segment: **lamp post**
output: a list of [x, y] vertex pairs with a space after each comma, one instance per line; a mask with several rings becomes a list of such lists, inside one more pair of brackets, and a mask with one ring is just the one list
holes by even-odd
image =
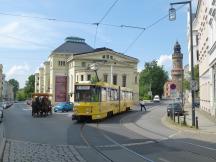
[[[180, 2], [170, 3], [171, 7], [169, 10], [169, 19], [170, 21], [174, 21], [176, 18], [176, 9], [172, 7], [175, 5], [185, 4], [189, 4], [190, 18], [190, 41], [191, 57], [191, 77], [192, 83], [196, 82], [194, 80], [194, 72], [193, 55], [193, 43], [192, 26], [192, 2], [190, 1], [184, 1]], [[191, 89], [192, 99], [192, 126], [195, 126], [195, 113], [194, 96], [194, 89]]]

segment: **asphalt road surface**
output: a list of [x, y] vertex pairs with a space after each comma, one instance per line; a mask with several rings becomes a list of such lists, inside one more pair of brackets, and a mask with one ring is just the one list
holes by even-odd
[[25, 103], [17, 103], [5, 111], [5, 117], [4, 121], [6, 133], [7, 141], [3, 158], [5, 162], [20, 161], [38, 161], [42, 162], [48, 161], [52, 162], [56, 161], [88, 161], [92, 162], [101, 161], [128, 162], [134, 161], [135, 162], [143, 161], [154, 162], [207, 162], [216, 161], [216, 146], [214, 136], [212, 137], [212, 142], [205, 140], [206, 137], [197, 137], [193, 134], [187, 134], [169, 129], [161, 123], [161, 119], [166, 112], [166, 103], [162, 103], [158, 105], [151, 106], [147, 106], [148, 110], [147, 112], [140, 112], [139, 109], [135, 109], [129, 112], [118, 115], [100, 122], [80, 123], [71, 120], [71, 113], [56, 113], [51, 116], [40, 118], [33, 118], [31, 115], [31, 110]]

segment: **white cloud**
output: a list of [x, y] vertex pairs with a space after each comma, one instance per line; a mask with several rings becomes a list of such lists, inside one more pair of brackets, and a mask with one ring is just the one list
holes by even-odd
[[158, 61], [158, 65], [162, 66], [165, 65], [163, 66], [170, 65], [171, 65], [172, 61], [172, 55], [161, 55], [159, 59], [156, 61]]
[[6, 74], [7, 78], [11, 78], [18, 75], [26, 75], [28, 72], [29, 74], [30, 68], [27, 64], [22, 64], [24, 65], [14, 65], [10, 68]]

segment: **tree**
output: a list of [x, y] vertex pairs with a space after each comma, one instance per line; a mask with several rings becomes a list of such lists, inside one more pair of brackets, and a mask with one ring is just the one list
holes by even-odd
[[25, 84], [24, 91], [27, 98], [30, 98], [32, 94], [35, 90], [35, 75], [30, 75], [28, 78], [28, 79]]
[[16, 98], [18, 101], [22, 101], [26, 100], [26, 92], [25, 94], [24, 89], [19, 89], [16, 94]]
[[140, 74], [140, 80], [139, 84], [140, 94], [140, 98], [147, 98], [148, 96], [148, 92], [151, 91], [153, 96], [156, 95], [162, 96], [163, 94], [163, 88], [165, 83], [168, 79], [168, 74], [163, 68], [163, 66], [159, 66], [157, 65], [157, 61], [153, 60], [154, 61], [145, 63], [144, 68], [144, 69]]
[[16, 94], [19, 89], [19, 82], [18, 81], [14, 79], [10, 79], [8, 82], [13, 86], [14, 100], [16, 98]]

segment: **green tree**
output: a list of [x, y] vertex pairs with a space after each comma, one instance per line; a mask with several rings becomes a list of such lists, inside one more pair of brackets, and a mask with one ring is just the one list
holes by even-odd
[[16, 98], [16, 94], [19, 89], [19, 82], [18, 81], [14, 79], [10, 79], [8, 82], [13, 86], [14, 100]]
[[163, 68], [163, 66], [158, 66], [157, 61], [153, 60], [154, 61], [145, 63], [144, 68], [144, 69], [140, 74], [140, 80], [139, 84], [140, 94], [140, 98], [147, 98], [148, 94], [148, 91], [152, 90], [152, 94], [153, 96], [156, 95], [162, 96], [163, 94], [163, 88], [165, 83], [168, 79], [168, 74]]
[[16, 94], [16, 98], [18, 101], [22, 101], [26, 100], [26, 94], [24, 90], [25, 89], [19, 89]]
[[190, 90], [190, 82], [188, 80], [184, 79], [183, 86], [183, 90], [185, 91], [186, 90]]
[[25, 84], [24, 91], [27, 98], [30, 98], [32, 94], [35, 90], [35, 75], [30, 75], [28, 78], [28, 79]]

